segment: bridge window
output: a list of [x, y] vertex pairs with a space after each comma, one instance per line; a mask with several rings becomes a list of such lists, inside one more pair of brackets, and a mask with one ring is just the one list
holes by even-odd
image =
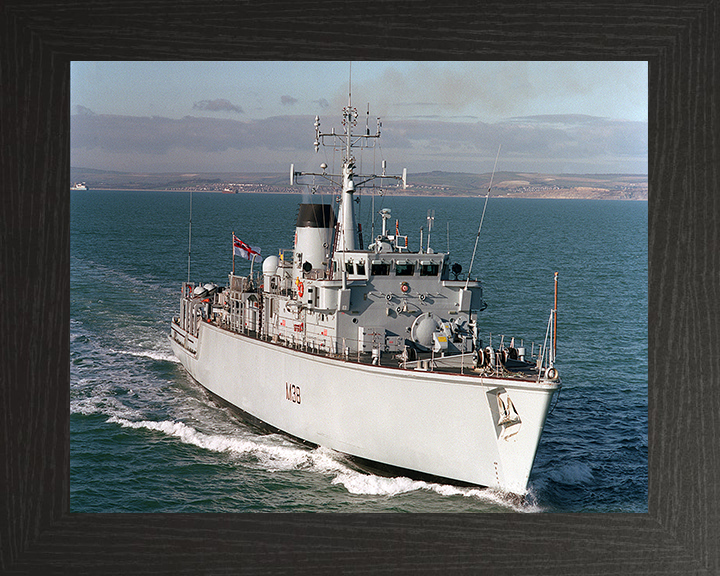
[[356, 274], [359, 275], [364, 276], [365, 274], [365, 261], [363, 260], [356, 263]]
[[390, 263], [381, 261], [373, 261], [371, 264], [371, 275], [388, 275], [390, 271]]
[[396, 264], [396, 276], [412, 276], [414, 273], [414, 267], [415, 269], [414, 263], [402, 262], [398, 261]]
[[431, 262], [421, 262], [420, 267], [420, 276], [437, 276], [439, 269], [439, 263]]

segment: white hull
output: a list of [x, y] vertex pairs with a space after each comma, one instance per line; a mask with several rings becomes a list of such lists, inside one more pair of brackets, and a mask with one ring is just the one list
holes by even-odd
[[[491, 487], [519, 494], [525, 493], [534, 458], [553, 394], [560, 388], [559, 383], [411, 370], [347, 362], [340, 359], [308, 353], [228, 331], [213, 324], [201, 322], [194, 354], [171, 337], [172, 350], [193, 378], [210, 391], [259, 420], [300, 439], [368, 460], [453, 480]], [[510, 425], [500, 425], [498, 394], [506, 401], [510, 397], [518, 419]], [[174, 324], [173, 331], [182, 341], [186, 334]]]

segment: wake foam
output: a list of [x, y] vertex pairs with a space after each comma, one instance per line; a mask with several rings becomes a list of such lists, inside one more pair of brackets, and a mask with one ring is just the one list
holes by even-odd
[[140, 289], [147, 293], [154, 293], [161, 292], [168, 296], [179, 295], [179, 289], [161, 281], [157, 278], [149, 274], [141, 275], [133, 275], [126, 272], [92, 260], [71, 255], [71, 269], [76, 270], [84, 282], [95, 279], [106, 286], [114, 286], [126, 291], [133, 288]]
[[343, 456], [330, 449], [322, 447], [311, 449], [293, 444], [278, 435], [240, 437], [232, 435], [206, 434], [182, 422], [164, 421], [134, 421], [112, 415], [107, 421], [126, 428], [143, 429], [160, 432], [188, 444], [217, 453], [229, 453], [236, 456], [255, 458], [265, 471], [310, 470], [332, 476], [331, 484], [343, 486], [349, 493], [359, 495], [392, 497], [420, 490], [430, 491], [446, 497], [462, 496], [524, 513], [540, 511], [536, 505], [518, 503], [517, 496], [487, 488], [463, 487], [415, 480], [405, 477], [383, 477], [351, 469], [341, 461]]
[[175, 355], [170, 352], [155, 350], [143, 350], [139, 351], [127, 350], [118, 350], [110, 349], [109, 351], [114, 353], [130, 355], [131, 356], [143, 358], [147, 358], [158, 361], [165, 361], [180, 364], [180, 360]]
[[516, 495], [489, 488], [471, 487], [465, 487], [415, 480], [405, 477], [382, 477], [349, 470], [345, 470], [337, 475], [331, 482], [336, 485], [341, 484], [352, 494], [394, 497], [399, 495], [421, 490], [433, 492], [441, 496], [450, 497], [459, 496], [476, 499], [489, 504], [493, 504], [505, 508], [509, 508], [516, 512], [540, 512], [535, 504], [522, 504]]
[[112, 416], [108, 419], [108, 423], [116, 423], [125, 428], [144, 429], [160, 432], [178, 439], [184, 443], [217, 453], [228, 453], [240, 456], [252, 455], [269, 468], [279, 470], [300, 468], [309, 464], [309, 455], [305, 450], [288, 445], [279, 445], [260, 442], [255, 439], [221, 435], [205, 434], [182, 422], [164, 421], [157, 422], [145, 420], [141, 421], [133, 421], [120, 417]]

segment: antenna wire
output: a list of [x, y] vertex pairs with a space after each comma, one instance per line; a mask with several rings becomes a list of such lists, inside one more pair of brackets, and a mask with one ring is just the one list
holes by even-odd
[[485, 214], [490, 191], [492, 187], [493, 182], [499, 156], [501, 145], [500, 143], [498, 150], [492, 174], [490, 183], [487, 191], [483, 210], [480, 223], [476, 237], [475, 243], [470, 265], [467, 276], [466, 281], [465, 289], [469, 288], [468, 287], [470, 276], [474, 261], [479, 238]]

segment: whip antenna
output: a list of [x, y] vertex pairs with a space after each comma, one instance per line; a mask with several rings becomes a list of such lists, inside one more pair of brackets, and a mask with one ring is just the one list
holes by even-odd
[[190, 274], [191, 252], [191, 237], [192, 215], [192, 188], [190, 191], [190, 201], [189, 224], [189, 233], [188, 256], [188, 278], [187, 282], [190, 283]]
[[476, 237], [474, 248], [468, 273], [466, 281], [465, 289], [467, 289], [474, 260], [481, 230], [487, 205], [488, 200], [494, 177], [500, 152], [501, 145], [500, 143], [498, 150], [489, 186], [487, 191], [483, 210], [478, 230]]

